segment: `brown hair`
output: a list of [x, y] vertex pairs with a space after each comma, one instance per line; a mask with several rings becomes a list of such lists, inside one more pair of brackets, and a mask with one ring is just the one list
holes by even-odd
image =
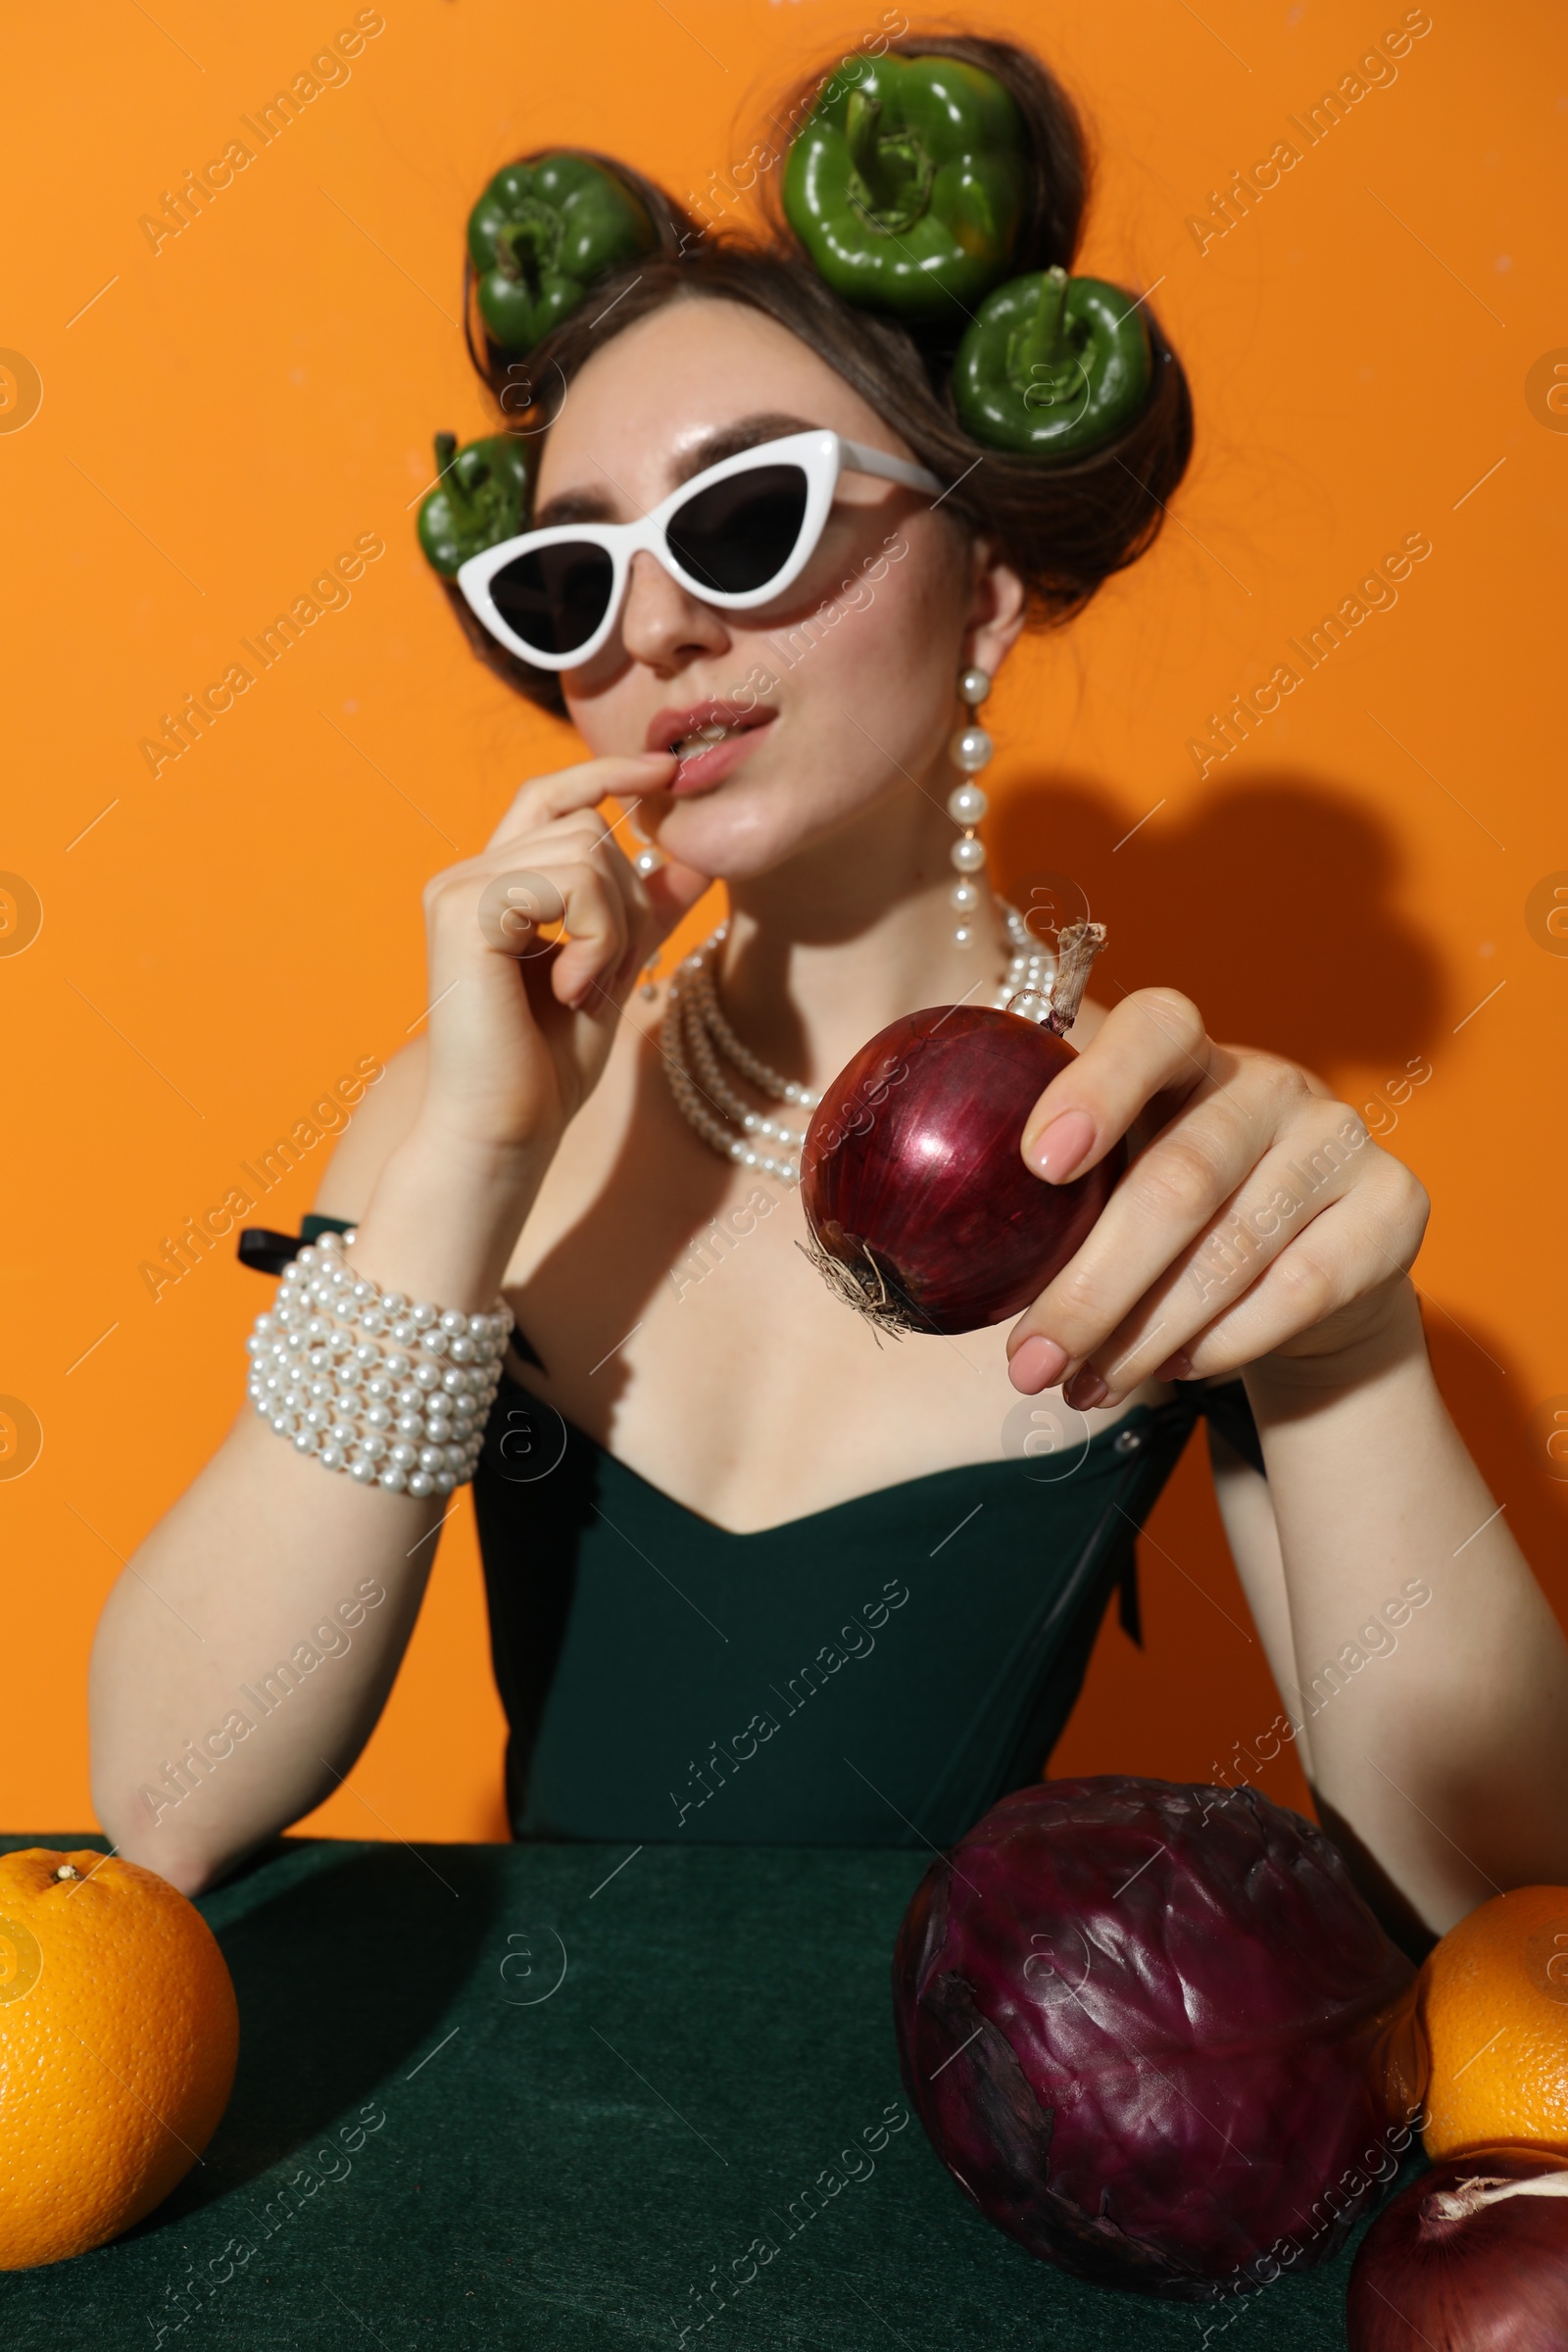
[[[823, 359], [952, 489], [947, 504], [957, 522], [992, 539], [1025, 582], [1035, 625], [1061, 625], [1082, 610], [1102, 581], [1134, 562], [1153, 541], [1192, 453], [1192, 412], [1185, 372], [1146, 304], [1154, 368], [1151, 393], [1139, 415], [1116, 439], [1071, 462], [1051, 464], [973, 443], [956, 420], [947, 378], [961, 326], [913, 327], [846, 302], [822, 281], [784, 220], [775, 170], [764, 200], [768, 228], [761, 237], [727, 228], [703, 230], [646, 179], [614, 164], [647, 205], [659, 238], [655, 252], [595, 285], [594, 294], [518, 364], [468, 330], [469, 355], [503, 411], [530, 436], [544, 434], [572, 376], [615, 334], [675, 299], [706, 298], [743, 303], [776, 320]], [[1010, 44], [977, 37], [910, 34], [890, 45], [890, 55], [950, 57], [989, 72], [1010, 91], [1026, 126], [1031, 167], [1024, 216], [1009, 274], [1071, 265], [1080, 240], [1091, 176], [1086, 136], [1072, 100], [1036, 57]], [[488, 635], [451, 582], [448, 594], [475, 651], [486, 663], [549, 710], [564, 712], [559, 677], [522, 662]], [[791, 125], [805, 121], [814, 95], [843, 65], [807, 78], [780, 112]]]

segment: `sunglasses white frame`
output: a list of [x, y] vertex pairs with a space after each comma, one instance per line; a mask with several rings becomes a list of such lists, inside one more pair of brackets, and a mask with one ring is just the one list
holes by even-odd
[[[695, 599], [724, 610], [746, 610], [770, 602], [792, 586], [818, 546], [842, 471], [858, 471], [938, 495], [944, 485], [929, 470], [821, 428], [793, 434], [758, 445], [698, 473], [643, 517], [630, 523], [578, 522], [526, 531], [469, 558], [457, 571], [456, 584], [475, 616], [496, 640], [533, 667], [556, 671], [582, 666], [594, 658], [612, 635], [624, 605], [633, 554], [647, 550]], [[807, 505], [794, 550], [781, 569], [759, 588], [737, 593], [717, 591], [686, 573], [667, 541], [666, 526], [688, 501], [709, 487], [741, 473], [784, 463], [798, 465], [807, 477]], [[605, 617], [588, 639], [565, 655], [545, 653], [515, 634], [500, 614], [489, 589], [494, 576], [522, 554], [569, 542], [592, 544], [610, 555], [612, 570]]]

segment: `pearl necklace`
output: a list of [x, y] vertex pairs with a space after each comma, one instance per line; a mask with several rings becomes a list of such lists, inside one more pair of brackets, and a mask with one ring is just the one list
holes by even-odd
[[[773, 1070], [737, 1038], [718, 1004], [713, 966], [729, 931], [726, 922], [677, 967], [670, 980], [661, 1041], [674, 1102], [691, 1127], [721, 1155], [793, 1186], [799, 1183], [799, 1158], [806, 1133], [752, 1107], [726, 1078], [719, 1056], [770, 1101], [809, 1113], [820, 1100], [815, 1093]], [[1050, 1015], [1057, 969], [1055, 956], [1033, 936], [1015, 908], [997, 898], [1012, 952], [1005, 975], [986, 1003], [1041, 1023]]]

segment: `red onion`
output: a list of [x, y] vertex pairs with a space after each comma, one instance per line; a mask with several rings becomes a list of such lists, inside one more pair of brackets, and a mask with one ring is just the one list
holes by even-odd
[[1025, 1122], [1041, 1093], [1075, 1056], [1060, 1033], [1073, 1019], [1104, 927], [1085, 922], [1062, 932], [1052, 1013], [1044, 1026], [1010, 1011], [967, 1005], [929, 1008], [892, 1023], [869, 1042], [826, 1089], [808, 1128], [801, 1163], [801, 1191], [813, 1247], [808, 1252], [840, 1294], [884, 1329], [949, 1334], [970, 1332], [1021, 1313], [1075, 1253], [1096, 1222], [1127, 1160], [1120, 1141], [1091, 1172], [1067, 1184], [1049, 1184], [1029, 1171], [1019, 1152]]
[[1558, 2352], [1568, 2341], [1568, 2155], [1513, 2143], [1451, 2157], [1410, 2184], [1374, 2223], [1357, 2253], [1348, 2283], [1348, 2329], [1351, 2352]]

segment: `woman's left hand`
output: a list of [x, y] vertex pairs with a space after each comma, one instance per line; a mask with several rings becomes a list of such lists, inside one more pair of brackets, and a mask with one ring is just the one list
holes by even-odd
[[1135, 991], [1110, 1010], [1092, 1040], [1038, 1100], [1021, 1139], [1025, 1163], [1050, 1182], [1082, 1175], [1125, 1134], [1135, 1157], [1086, 1242], [1008, 1335], [1010, 1379], [1026, 1395], [1062, 1384], [1066, 1402], [1082, 1411], [1116, 1404], [1144, 1381], [1230, 1374], [1267, 1355], [1328, 1354], [1360, 1341], [1391, 1311], [1422, 1238], [1430, 1203], [1417, 1179], [1374, 1143], [1363, 1121], [1309, 1073], [1280, 1056], [1211, 1042], [1196, 1005], [1175, 991], [1158, 988]]

